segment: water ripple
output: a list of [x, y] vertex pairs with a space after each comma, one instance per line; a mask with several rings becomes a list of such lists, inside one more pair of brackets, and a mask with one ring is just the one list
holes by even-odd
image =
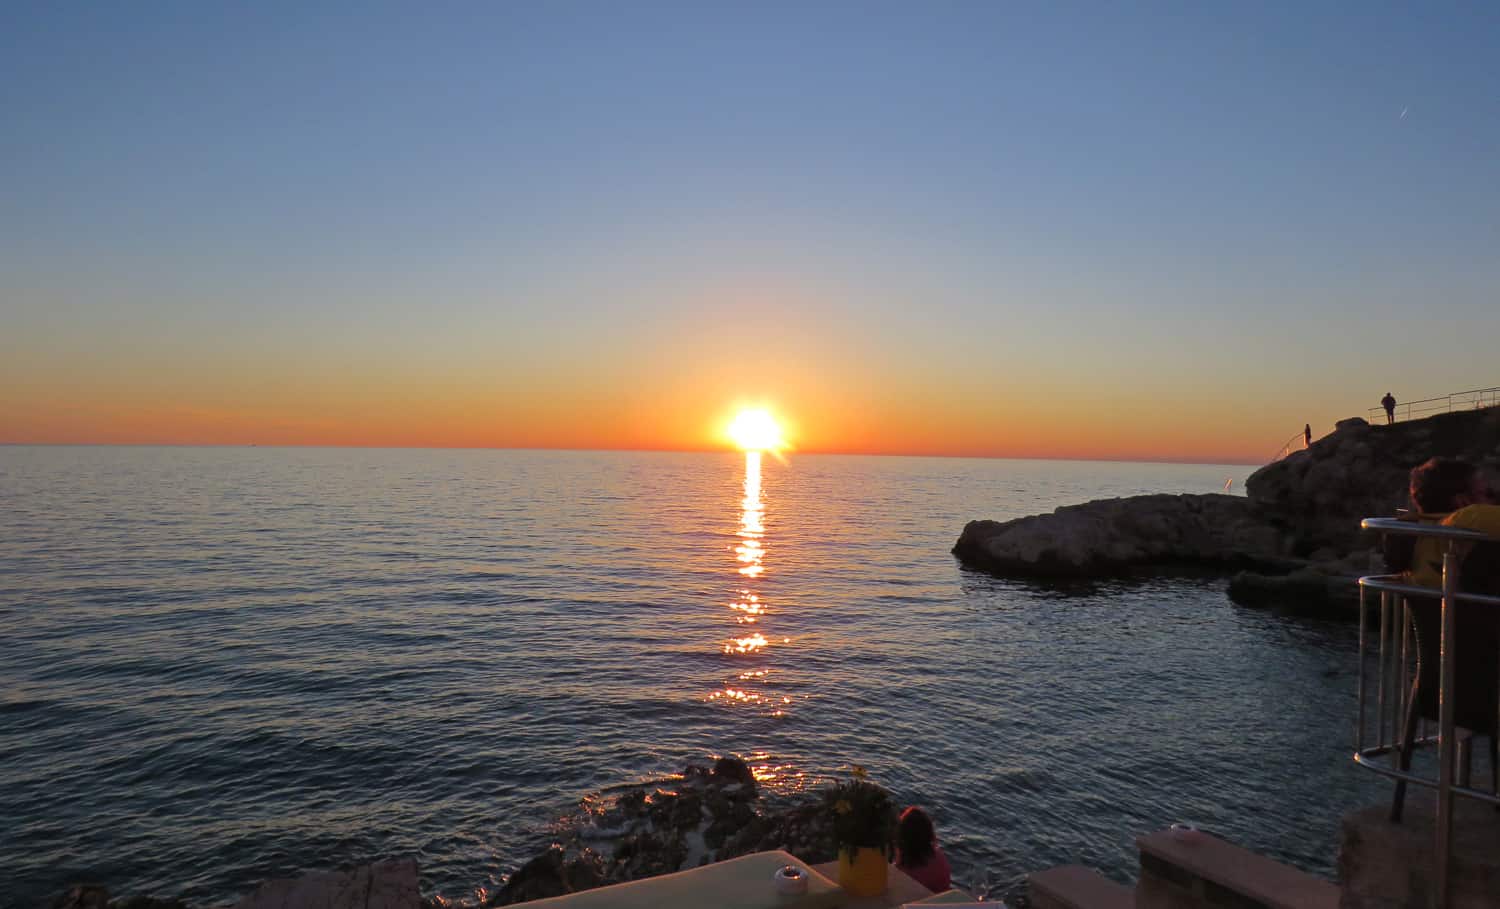
[[1345, 758], [1353, 638], [1347, 629], [1235, 610], [1212, 579], [1040, 587], [961, 571], [947, 552], [966, 519], [1016, 516], [1094, 497], [1156, 491], [1215, 491], [1241, 468], [805, 456], [765, 464], [753, 490], [738, 456], [532, 452], [10, 447], [0, 449], [0, 618], [0, 863], [9, 877], [0, 905], [34, 905], [77, 878], [204, 902], [230, 900], [263, 878], [401, 852], [420, 857], [426, 890], [458, 897], [495, 884], [586, 796], [673, 773], [685, 762], [728, 751], [748, 755], [777, 792], [794, 792], [855, 761], [934, 812], [961, 881], [981, 868], [1014, 886], [1029, 869], [1076, 861], [1129, 877], [1134, 833], [1184, 819], [1315, 870], [1329, 870], [1338, 813], [1367, 794]]

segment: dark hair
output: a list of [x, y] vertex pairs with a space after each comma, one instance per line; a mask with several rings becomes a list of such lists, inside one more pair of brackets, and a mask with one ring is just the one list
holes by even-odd
[[930, 818], [920, 807], [912, 806], [904, 810], [899, 818], [896, 837], [902, 866], [913, 866], [923, 864], [933, 856], [936, 839], [935, 829]]
[[1434, 513], [1453, 511], [1458, 507], [1456, 501], [1459, 497], [1469, 494], [1473, 487], [1477, 469], [1473, 464], [1459, 459], [1442, 457], [1434, 457], [1410, 471], [1409, 490], [1413, 505], [1421, 512]]

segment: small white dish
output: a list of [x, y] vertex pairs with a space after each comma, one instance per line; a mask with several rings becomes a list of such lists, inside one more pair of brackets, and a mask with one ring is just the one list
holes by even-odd
[[793, 865], [784, 865], [776, 871], [774, 877], [777, 892], [786, 895], [797, 895], [806, 894], [808, 887], [808, 875], [800, 868]]
[[1190, 842], [1196, 840], [1199, 836], [1199, 832], [1197, 828], [1189, 824], [1183, 823], [1173, 823], [1168, 830], [1173, 839], [1183, 842]]

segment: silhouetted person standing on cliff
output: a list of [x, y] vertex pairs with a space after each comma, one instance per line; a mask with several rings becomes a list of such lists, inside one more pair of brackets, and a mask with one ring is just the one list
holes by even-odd
[[1386, 412], [1388, 425], [1394, 422], [1394, 413], [1397, 401], [1389, 391], [1381, 400], [1381, 403]]

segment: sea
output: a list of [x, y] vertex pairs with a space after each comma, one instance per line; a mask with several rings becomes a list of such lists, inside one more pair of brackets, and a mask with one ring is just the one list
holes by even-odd
[[767, 792], [792, 799], [859, 765], [906, 802], [929, 809], [959, 884], [1015, 895], [1028, 872], [1074, 862], [1132, 881], [1137, 835], [1183, 821], [1294, 865], [1332, 876], [1340, 814], [1385, 794], [1350, 762], [1355, 703], [1356, 627], [1232, 605], [1222, 576], [1196, 575], [1048, 585], [966, 571], [949, 552], [969, 519], [1009, 519], [1097, 498], [1152, 493], [1240, 492], [1249, 466], [758, 454], [296, 448], [7, 446], [0, 455], [0, 907], [44, 905], [72, 881], [206, 904], [233, 901], [263, 880], [399, 854], [418, 858], [425, 894], [476, 905], [559, 832], [589, 799], [729, 754], [745, 758]]

